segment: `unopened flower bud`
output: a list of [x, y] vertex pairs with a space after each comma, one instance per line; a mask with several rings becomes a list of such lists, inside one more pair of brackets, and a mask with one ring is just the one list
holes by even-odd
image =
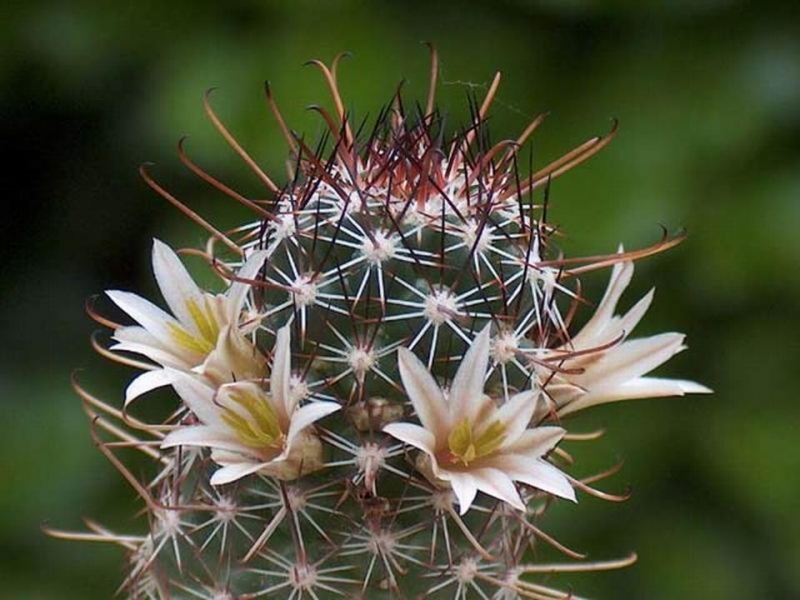
[[385, 398], [375, 396], [367, 399], [366, 401], [358, 402], [348, 409], [348, 414], [354, 427], [359, 431], [379, 431], [387, 424], [400, 420], [403, 416], [403, 407]]

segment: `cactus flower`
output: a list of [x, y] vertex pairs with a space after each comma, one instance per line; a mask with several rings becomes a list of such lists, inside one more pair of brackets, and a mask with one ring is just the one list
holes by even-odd
[[423, 363], [407, 348], [399, 348], [398, 360], [401, 379], [421, 424], [391, 423], [383, 428], [386, 433], [422, 451], [424, 459], [418, 463], [434, 483], [444, 483], [450, 486], [458, 500], [462, 515], [470, 508], [478, 491], [489, 494], [523, 511], [525, 506], [514, 484], [514, 480], [560, 497], [575, 501], [575, 494], [566, 476], [543, 458], [555, 447], [566, 432], [559, 427], [547, 426], [528, 428], [536, 407], [537, 392], [529, 391], [516, 394], [499, 407], [483, 390], [489, 360], [490, 342], [490, 327], [485, 326], [466, 353], [447, 392], [441, 389]]
[[628, 338], [649, 307], [655, 293], [652, 289], [623, 315], [615, 315], [616, 308], [622, 294], [630, 283], [634, 270], [633, 262], [625, 261], [614, 265], [606, 292], [592, 317], [567, 343], [559, 348], [537, 353], [538, 376], [547, 396], [555, 405], [558, 415], [564, 416], [595, 405], [629, 399], [680, 396], [690, 393], [711, 393], [710, 389], [693, 381], [644, 376], [686, 348], [683, 334], [672, 332], [636, 339]]
[[[152, 255], [153, 270], [160, 290], [173, 315], [167, 313], [149, 301], [133, 293], [113, 290], [106, 292], [112, 301], [140, 324], [122, 327], [114, 332], [115, 343], [110, 349], [143, 355], [163, 367], [184, 370], [203, 370], [203, 364], [209, 357], [216, 358], [232, 345], [240, 346], [239, 357], [253, 356], [253, 362], [241, 357], [235, 370], [249, 371], [258, 370], [258, 363], [251, 368], [249, 364], [260, 362], [256, 354], [240, 348], [248, 342], [239, 337], [242, 329], [254, 329], [258, 324], [256, 320], [243, 320], [243, 309], [250, 286], [247, 281], [254, 278], [266, 257], [263, 251], [254, 252], [238, 273], [238, 280], [231, 284], [224, 294], [211, 294], [200, 289], [172, 249], [158, 239], [153, 242]], [[148, 370], [133, 380], [126, 391], [126, 404], [148, 391], [170, 383], [170, 376], [161, 369]]]
[[178, 427], [163, 440], [162, 447], [195, 446], [210, 448], [212, 460], [221, 466], [211, 477], [210, 484], [215, 485], [229, 483], [252, 473], [258, 472], [284, 480], [290, 480], [319, 469], [322, 465], [320, 440], [308, 429], [314, 422], [340, 409], [340, 405], [334, 402], [314, 401], [298, 407], [297, 396], [290, 391], [290, 341], [289, 326], [285, 326], [278, 331], [274, 352], [269, 393], [255, 382], [236, 382], [222, 385], [217, 391], [197, 378], [185, 373], [172, 371], [173, 385], [179, 395], [202, 424]]

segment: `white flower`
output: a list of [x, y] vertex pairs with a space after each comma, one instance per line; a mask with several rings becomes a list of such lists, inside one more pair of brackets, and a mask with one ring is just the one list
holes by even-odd
[[184, 372], [170, 371], [174, 388], [202, 424], [178, 428], [164, 439], [161, 447], [172, 447], [181, 445], [211, 448], [211, 459], [222, 467], [212, 475], [211, 483], [217, 485], [231, 482], [255, 472], [286, 480], [294, 479], [323, 467], [321, 442], [308, 426], [341, 408], [336, 402], [315, 401], [298, 407], [298, 398], [290, 389], [291, 374], [289, 325], [278, 330], [274, 351], [269, 394], [256, 382], [239, 382], [224, 384], [217, 391], [198, 378]]
[[[169, 314], [136, 294], [122, 291], [107, 291], [110, 299], [140, 325], [119, 328], [114, 332], [115, 345], [110, 349], [141, 354], [161, 366], [186, 371], [193, 370], [202, 374], [207, 360], [211, 361], [209, 372], [218, 376], [227, 373], [224, 381], [247, 378], [265, 362], [253, 345], [242, 336], [243, 331], [252, 330], [258, 325], [257, 321], [242, 322], [243, 309], [250, 286], [246, 281], [254, 278], [266, 258], [266, 252], [254, 252], [237, 273], [237, 279], [223, 294], [211, 294], [200, 289], [172, 249], [158, 240], [154, 240], [152, 255], [153, 270], [163, 297], [173, 314]], [[170, 383], [170, 376], [161, 368], [144, 373], [131, 382], [126, 392], [126, 404], [147, 391]], [[220, 365], [220, 359], [234, 359], [229, 365]]]
[[647, 310], [653, 298], [654, 290], [645, 295], [624, 316], [614, 315], [617, 303], [630, 282], [634, 269], [633, 262], [621, 262], [614, 265], [608, 287], [602, 300], [593, 316], [570, 342], [557, 349], [540, 352], [537, 356], [538, 383], [545, 384], [546, 395], [555, 402], [555, 409], [560, 417], [599, 404], [631, 399], [671, 396], [681, 396], [687, 393], [711, 393], [710, 389], [693, 381], [643, 376], [662, 364], [674, 355], [685, 349], [683, 334], [671, 332], [633, 340], [627, 339]]
[[500, 407], [482, 391], [488, 366], [490, 345], [489, 325], [477, 337], [460, 364], [447, 393], [441, 389], [425, 366], [412, 352], [405, 348], [398, 349], [398, 362], [401, 379], [421, 424], [393, 423], [385, 426], [382, 431], [422, 451], [417, 466], [433, 483], [449, 485], [458, 500], [462, 515], [470, 508], [479, 490], [521, 510], [526, 508], [513, 482], [517, 481], [564, 498], [575, 501], [575, 494], [566, 476], [543, 458], [561, 439], [566, 431], [558, 427], [527, 428], [536, 406], [537, 392], [529, 391], [514, 395]]

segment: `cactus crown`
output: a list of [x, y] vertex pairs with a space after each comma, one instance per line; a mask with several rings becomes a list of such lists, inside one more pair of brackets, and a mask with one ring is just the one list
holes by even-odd
[[[693, 382], [648, 378], [643, 375], [683, 348], [681, 334], [665, 334], [628, 343], [626, 338], [648, 306], [649, 295], [623, 316], [614, 315], [616, 303], [632, 275], [632, 260], [675, 246], [681, 239], [665, 237], [647, 249], [567, 259], [555, 244], [559, 231], [546, 220], [548, 183], [605, 148], [616, 132], [590, 139], [534, 173], [525, 174], [517, 167], [520, 150], [544, 119], [537, 116], [517, 139], [491, 144], [485, 121], [501, 80], [498, 73], [482, 102], [473, 104], [471, 124], [454, 134], [445, 130], [434, 101], [438, 61], [434, 50], [427, 105], [408, 112], [399, 93], [373, 123], [350, 123], [335, 78], [340, 56], [329, 67], [315, 60], [332, 94], [334, 112], [317, 109], [328, 126], [328, 138], [313, 149], [289, 131], [268, 86], [267, 99], [290, 150], [288, 185], [278, 186], [237, 142], [205, 101], [210, 120], [268, 190], [270, 201], [248, 199], [201, 169], [180, 149], [181, 160], [204, 180], [253, 211], [254, 220], [231, 232], [218, 231], [142, 171], [146, 183], [208, 230], [211, 241], [199, 253], [220, 276], [225, 290], [217, 295], [198, 288], [168, 245], [154, 242], [153, 267], [170, 313], [126, 291], [108, 296], [139, 324], [125, 327], [91, 312], [100, 322], [113, 328], [114, 344], [102, 354], [144, 370], [128, 387], [124, 411], [97, 398], [75, 383], [93, 420], [98, 446], [144, 499], [149, 527], [142, 535], [121, 536], [91, 522], [88, 537], [118, 544], [129, 552], [130, 571], [122, 587], [131, 598], [570, 598], [536, 580], [536, 573], [613, 568], [630, 564], [636, 557], [590, 563], [539, 528], [540, 517], [554, 501], [576, 500], [576, 491], [615, 499], [590, 487], [607, 472], [582, 481], [568, 475], [570, 456], [562, 444], [594, 438], [567, 432], [562, 417], [592, 405], [631, 398], [707, 391]], [[592, 318], [576, 333], [570, 323], [583, 300], [578, 275], [601, 267], [613, 267], [610, 286]], [[170, 385], [177, 396], [176, 408], [165, 420], [150, 424], [136, 418], [130, 404], [152, 389]], [[116, 453], [120, 441], [139, 450], [152, 464], [150, 481], [140, 482]], [[550, 546], [572, 562], [542, 563], [539, 558], [541, 545]]]

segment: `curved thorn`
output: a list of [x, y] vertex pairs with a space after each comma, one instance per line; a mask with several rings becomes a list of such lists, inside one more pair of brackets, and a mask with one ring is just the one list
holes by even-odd
[[83, 532], [70, 532], [52, 528], [48, 525], [44, 524], [40, 526], [40, 530], [46, 535], [53, 538], [71, 541], [99, 542], [104, 543], [113, 543], [134, 551], [136, 544], [141, 542], [142, 538], [138, 536], [113, 535], [106, 532], [87, 533]]
[[129, 483], [146, 504], [149, 510], [153, 511], [158, 510], [159, 506], [146, 489], [133, 475], [130, 471], [114, 453], [109, 450], [105, 442], [100, 439], [96, 430], [95, 417], [89, 430], [96, 445], [101, 452], [112, 464]]
[[95, 310], [93, 305], [98, 298], [96, 294], [89, 297], [85, 302], [84, 307], [87, 314], [91, 319], [99, 324], [114, 330], [121, 328], [123, 325], [115, 322], [101, 315]]
[[169, 464], [169, 460], [156, 449], [151, 446], [162, 444], [159, 440], [154, 440], [147, 442], [138, 439], [129, 433], [100, 416], [92, 412], [88, 406], [84, 404], [84, 411], [92, 422], [96, 424], [106, 432], [116, 437], [120, 441], [106, 442], [106, 447], [115, 447], [134, 448], [151, 458], [160, 462], [165, 465]]
[[185, 136], [178, 141], [178, 153], [180, 161], [197, 176], [204, 181], [224, 194], [230, 197], [256, 213], [262, 218], [267, 219], [275, 219], [274, 215], [261, 207], [251, 200], [241, 195], [212, 176], [196, 164], [188, 155], [185, 150], [184, 146]]
[[224, 243], [230, 249], [238, 255], [243, 255], [243, 250], [226, 236], [198, 214], [169, 193], [162, 187], [146, 172], [147, 162], [139, 167], [139, 173], [145, 183], [189, 218], [215, 237]]
[[338, 68], [341, 61], [346, 58], [352, 58], [352, 54], [348, 51], [340, 51], [334, 58], [331, 64], [331, 74], [334, 81], [338, 81]]
[[577, 560], [582, 560], [586, 558], [585, 554], [572, 550], [559, 542], [554, 538], [523, 518], [520, 518], [519, 521], [521, 526], [529, 531], [535, 538], [540, 539], [566, 555]]
[[683, 242], [688, 234], [683, 230], [670, 240], [668, 236], [665, 230], [662, 235], [662, 239], [655, 243], [642, 249], [603, 255], [596, 255], [585, 257], [578, 257], [570, 259], [564, 258], [537, 263], [542, 266], [562, 266], [579, 263], [589, 263], [576, 267], [564, 271], [564, 277], [573, 276], [598, 269], [607, 267], [621, 262], [634, 261], [657, 254], [672, 248]]
[[634, 552], [626, 557], [614, 560], [575, 564], [568, 563], [560, 564], [556, 563], [536, 565], [521, 565], [517, 568], [524, 573], [551, 573], [580, 572], [601, 571], [618, 569], [627, 567], [633, 565], [638, 559], [638, 555]]
[[[349, 125], [346, 120], [344, 105], [339, 91], [337, 82], [334, 74], [324, 63], [317, 59], [307, 61], [306, 65], [312, 65], [317, 67], [322, 73], [325, 79], [332, 97], [338, 117], [340, 121], [340, 127], [344, 130], [345, 140], [348, 147], [352, 144], [353, 140], [351, 131]], [[336, 65], [337, 60], [340, 55], [337, 55], [337, 59], [334, 59], [334, 69]]]
[[[174, 428], [167, 426], [156, 426], [147, 424], [139, 420], [129, 416], [125, 411], [112, 407], [87, 391], [83, 387], [78, 381], [75, 372], [71, 376], [71, 385], [73, 389], [83, 400], [85, 405], [93, 407], [107, 415], [115, 418], [138, 430], [144, 431], [159, 439], [163, 437], [161, 430], [170, 430]], [[87, 411], [93, 419], [98, 418], [97, 415]], [[140, 444], [145, 444], [148, 442], [143, 442], [139, 440]]]
[[278, 187], [257, 164], [241, 146], [217, 116], [210, 104], [210, 95], [214, 88], [207, 91], [204, 95], [203, 103], [204, 109], [208, 117], [217, 130], [236, 153], [251, 169], [262, 182], [266, 185], [268, 189], [274, 193], [278, 193], [280, 191]]
[[335, 142], [339, 143], [340, 137], [340, 128], [328, 111], [319, 105], [312, 104], [305, 109], [316, 112], [322, 117], [331, 133], [334, 137]]
[[586, 433], [566, 433], [562, 439], [570, 441], [593, 441], [601, 438], [605, 433], [605, 429], [601, 429]]
[[428, 46], [431, 56], [431, 69], [429, 81], [429, 87], [426, 105], [425, 118], [433, 114], [434, 107], [439, 65], [438, 53], [434, 44], [430, 42], [425, 41], [424, 44]]
[[485, 559], [493, 562], [499, 559], [491, 554], [485, 549], [484, 549], [460, 517], [455, 511], [452, 506], [449, 506], [447, 510], [452, 519], [460, 529], [462, 533], [480, 556]]
[[618, 503], [627, 501], [631, 496], [631, 492], [629, 489], [625, 494], [617, 495], [601, 491], [591, 487], [582, 481], [567, 476], [573, 486], [586, 493], [600, 499]]
[[516, 141], [518, 146], [522, 146], [527, 140], [535, 131], [546, 119], [549, 113], [541, 113], [535, 117], [531, 123], [525, 128]]
[[613, 118], [611, 130], [604, 136], [595, 136], [584, 142], [533, 174], [520, 183], [518, 190], [509, 190], [502, 195], [501, 199], [504, 200], [516, 191], [520, 193], [526, 193], [544, 185], [549, 185], [551, 180], [584, 163], [611, 143], [618, 131], [618, 120]]
[[278, 124], [284, 138], [292, 153], [296, 153], [297, 149], [296, 145], [283, 116], [279, 110], [276, 102], [272, 93], [269, 81], [264, 81], [264, 89], [267, 100], [272, 113]]
[[614, 475], [620, 471], [624, 465], [624, 461], [620, 459], [616, 464], [602, 472], [596, 474], [589, 477], [584, 477], [581, 481], [586, 484], [592, 484], [596, 482]]
[[97, 340], [98, 332], [94, 332], [90, 337], [90, 345], [96, 352], [105, 358], [122, 365], [128, 366], [143, 370], [154, 370], [160, 368], [155, 365], [120, 355], [105, 347]]

